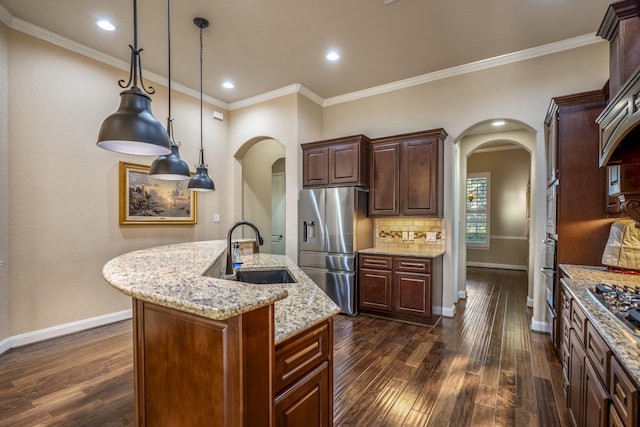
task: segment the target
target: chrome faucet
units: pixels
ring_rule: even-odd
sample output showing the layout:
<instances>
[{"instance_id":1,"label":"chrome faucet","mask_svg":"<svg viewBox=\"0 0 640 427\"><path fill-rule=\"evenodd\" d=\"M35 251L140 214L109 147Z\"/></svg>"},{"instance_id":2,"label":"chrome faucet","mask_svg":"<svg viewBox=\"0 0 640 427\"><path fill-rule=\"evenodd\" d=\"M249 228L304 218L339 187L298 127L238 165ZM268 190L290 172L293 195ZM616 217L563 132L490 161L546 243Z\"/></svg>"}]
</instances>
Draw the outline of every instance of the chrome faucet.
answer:
<instances>
[{"instance_id":1,"label":"chrome faucet","mask_svg":"<svg viewBox=\"0 0 640 427\"><path fill-rule=\"evenodd\" d=\"M251 227L255 231L256 237L256 243L261 246L264 244L263 238L262 238L258 229L253 223L246 221L240 221L233 225L228 231L227 248L226 274L233 274L232 248L231 243L232 234L234 230L238 227L242 225L247 225Z\"/></svg>"}]
</instances>

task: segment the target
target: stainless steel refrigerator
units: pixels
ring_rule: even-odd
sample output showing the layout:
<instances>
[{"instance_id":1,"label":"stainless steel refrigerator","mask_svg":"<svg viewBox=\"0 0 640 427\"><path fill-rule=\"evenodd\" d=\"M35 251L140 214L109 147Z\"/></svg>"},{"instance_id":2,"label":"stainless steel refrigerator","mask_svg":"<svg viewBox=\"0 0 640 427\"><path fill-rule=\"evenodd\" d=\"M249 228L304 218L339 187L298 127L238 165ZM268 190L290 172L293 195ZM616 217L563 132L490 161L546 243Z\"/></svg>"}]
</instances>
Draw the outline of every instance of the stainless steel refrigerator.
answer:
<instances>
[{"instance_id":1,"label":"stainless steel refrigerator","mask_svg":"<svg viewBox=\"0 0 640 427\"><path fill-rule=\"evenodd\" d=\"M329 188L302 190L300 194L298 235L299 239L299 257L298 262L303 271L341 307L341 312L352 316L357 314L358 303L357 284L357 250L371 248L373 240L373 220L367 217L368 192L358 187L337 187Z\"/></svg>"}]
</instances>

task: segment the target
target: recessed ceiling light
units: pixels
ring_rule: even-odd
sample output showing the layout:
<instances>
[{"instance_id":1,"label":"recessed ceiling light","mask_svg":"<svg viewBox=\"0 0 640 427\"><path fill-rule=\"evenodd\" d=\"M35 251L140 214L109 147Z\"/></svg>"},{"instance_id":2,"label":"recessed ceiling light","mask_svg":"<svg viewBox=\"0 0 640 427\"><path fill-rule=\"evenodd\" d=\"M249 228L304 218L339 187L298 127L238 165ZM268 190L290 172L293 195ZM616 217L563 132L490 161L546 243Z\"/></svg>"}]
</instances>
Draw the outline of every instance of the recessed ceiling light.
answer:
<instances>
[{"instance_id":1,"label":"recessed ceiling light","mask_svg":"<svg viewBox=\"0 0 640 427\"><path fill-rule=\"evenodd\" d=\"M492 122L492 126L497 127L505 125L506 122L503 120L497 120Z\"/></svg>"},{"instance_id":2,"label":"recessed ceiling light","mask_svg":"<svg viewBox=\"0 0 640 427\"><path fill-rule=\"evenodd\" d=\"M235 85L230 81L225 81L222 85L224 88L231 89L235 87Z\"/></svg>"},{"instance_id":3,"label":"recessed ceiling light","mask_svg":"<svg viewBox=\"0 0 640 427\"><path fill-rule=\"evenodd\" d=\"M331 51L326 54L326 59L330 61L337 61L340 57L340 56L337 52L333 51Z\"/></svg>"},{"instance_id":4,"label":"recessed ceiling light","mask_svg":"<svg viewBox=\"0 0 640 427\"><path fill-rule=\"evenodd\" d=\"M100 20L96 21L96 23L100 28L106 31L113 31L115 30L115 26L110 22L107 20Z\"/></svg>"}]
</instances>

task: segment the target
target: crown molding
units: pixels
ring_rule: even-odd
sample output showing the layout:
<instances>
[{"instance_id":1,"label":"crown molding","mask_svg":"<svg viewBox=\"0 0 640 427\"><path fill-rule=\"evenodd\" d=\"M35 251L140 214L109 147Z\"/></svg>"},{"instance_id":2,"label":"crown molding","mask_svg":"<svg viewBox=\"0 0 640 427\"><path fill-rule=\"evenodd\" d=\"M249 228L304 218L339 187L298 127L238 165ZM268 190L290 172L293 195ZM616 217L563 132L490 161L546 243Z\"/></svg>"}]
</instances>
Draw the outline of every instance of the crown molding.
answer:
<instances>
[{"instance_id":1,"label":"crown molding","mask_svg":"<svg viewBox=\"0 0 640 427\"><path fill-rule=\"evenodd\" d=\"M281 97L287 95L297 93L302 95L322 106L324 101L321 97L310 90L301 84L294 84L258 95L238 101L230 103L228 107L230 111L242 108Z\"/></svg>"},{"instance_id":2,"label":"crown molding","mask_svg":"<svg viewBox=\"0 0 640 427\"><path fill-rule=\"evenodd\" d=\"M10 26L10 24L13 18L13 15L8 11L4 5L0 4L0 21L2 21L5 25Z\"/></svg>"},{"instance_id":3,"label":"crown molding","mask_svg":"<svg viewBox=\"0 0 640 427\"><path fill-rule=\"evenodd\" d=\"M34 37L64 48L73 52L125 71L129 72L130 66L129 62L123 61L82 44L69 39L18 18L12 17L8 26L13 29ZM200 98L200 91L192 89L178 83L172 82L172 89L198 99ZM164 76L145 70L145 78L168 87L168 79ZM203 100L208 103L224 109L228 109L228 103L207 95L203 95ZM4 20L4 14L0 8L0 19Z\"/></svg>"},{"instance_id":4,"label":"crown molding","mask_svg":"<svg viewBox=\"0 0 640 427\"><path fill-rule=\"evenodd\" d=\"M559 52L577 48L597 43L604 42L601 38L597 37L595 33L590 33L584 35L528 49L470 63L418 76L395 82L374 87L330 98L324 100L323 107L339 104L410 87L456 76L526 60Z\"/></svg>"}]
</instances>

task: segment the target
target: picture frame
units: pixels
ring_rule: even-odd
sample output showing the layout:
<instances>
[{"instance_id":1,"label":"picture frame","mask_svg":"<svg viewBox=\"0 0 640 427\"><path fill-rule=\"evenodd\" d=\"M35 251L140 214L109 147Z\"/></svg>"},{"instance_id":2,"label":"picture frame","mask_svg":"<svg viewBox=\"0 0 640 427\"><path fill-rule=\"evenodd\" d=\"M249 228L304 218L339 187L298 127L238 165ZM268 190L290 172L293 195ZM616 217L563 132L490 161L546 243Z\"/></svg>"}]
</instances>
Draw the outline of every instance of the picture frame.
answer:
<instances>
[{"instance_id":1,"label":"picture frame","mask_svg":"<svg viewBox=\"0 0 640 427\"><path fill-rule=\"evenodd\" d=\"M181 225L197 223L197 193L188 189L188 180L180 181L158 180L149 177L150 166L130 163L120 161L119 168L119 225Z\"/></svg>"}]
</instances>

